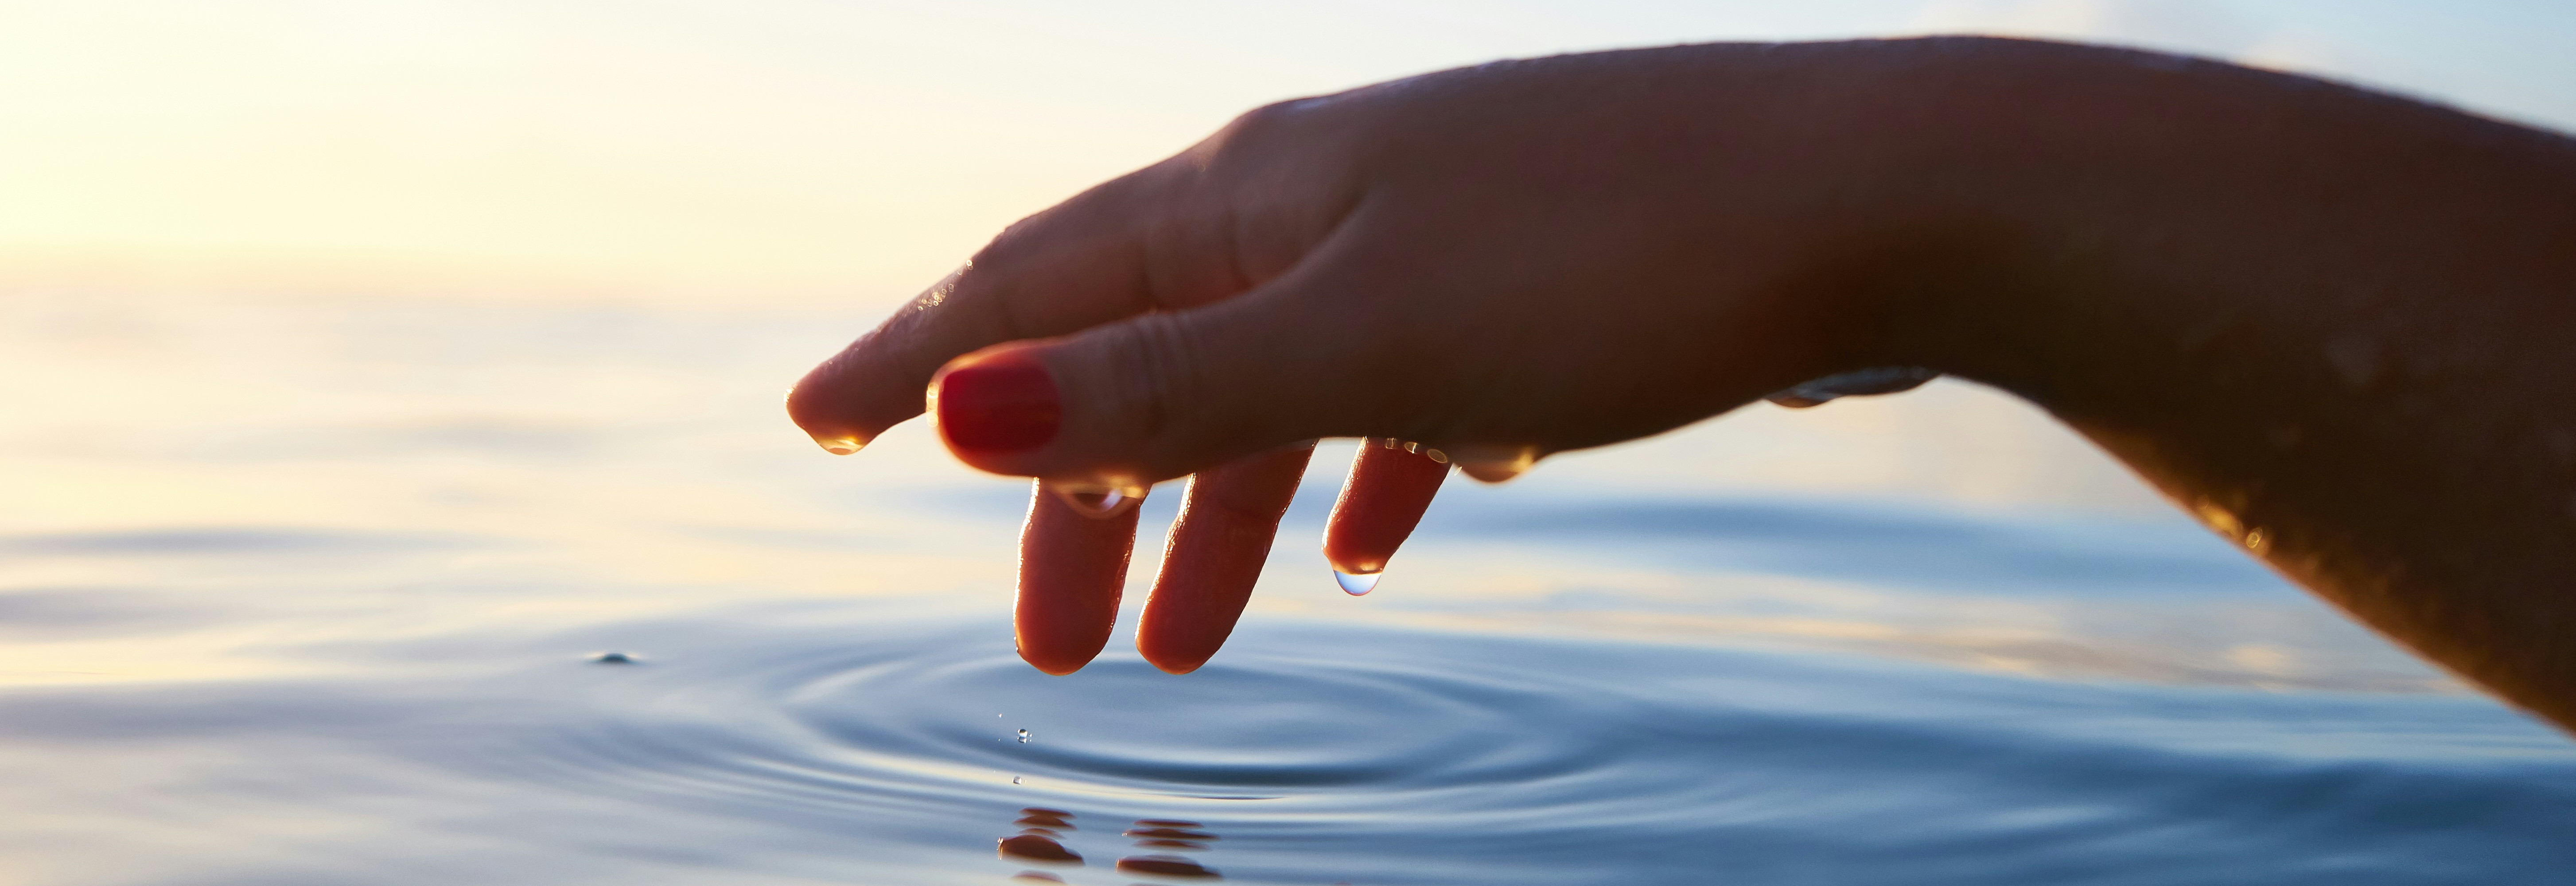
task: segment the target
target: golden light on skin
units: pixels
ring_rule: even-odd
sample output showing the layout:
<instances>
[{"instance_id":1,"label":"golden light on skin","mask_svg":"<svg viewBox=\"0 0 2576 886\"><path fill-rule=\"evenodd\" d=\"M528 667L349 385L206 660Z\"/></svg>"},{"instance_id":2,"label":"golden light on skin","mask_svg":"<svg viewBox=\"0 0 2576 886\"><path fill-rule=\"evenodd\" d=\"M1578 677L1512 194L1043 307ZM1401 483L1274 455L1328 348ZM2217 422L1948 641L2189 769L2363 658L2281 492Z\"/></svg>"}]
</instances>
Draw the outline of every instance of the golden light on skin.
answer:
<instances>
[{"instance_id":1,"label":"golden light on skin","mask_svg":"<svg viewBox=\"0 0 2576 886\"><path fill-rule=\"evenodd\" d=\"M2258 556L2269 552L2272 540L2263 528L2246 526L2236 514L2212 502L2204 501L2192 508L2194 515L2206 526Z\"/></svg>"},{"instance_id":2,"label":"golden light on skin","mask_svg":"<svg viewBox=\"0 0 2576 886\"><path fill-rule=\"evenodd\" d=\"M2234 514L2212 502L2205 501L2197 505L2193 511L2203 524L2215 531L2231 539L2238 539L2244 537L2245 528Z\"/></svg>"},{"instance_id":3,"label":"golden light on skin","mask_svg":"<svg viewBox=\"0 0 2576 886\"><path fill-rule=\"evenodd\" d=\"M915 300L913 307L915 311L926 311L940 307L954 291L962 276L973 269L973 262L969 260L961 265L927 290Z\"/></svg>"}]
</instances>

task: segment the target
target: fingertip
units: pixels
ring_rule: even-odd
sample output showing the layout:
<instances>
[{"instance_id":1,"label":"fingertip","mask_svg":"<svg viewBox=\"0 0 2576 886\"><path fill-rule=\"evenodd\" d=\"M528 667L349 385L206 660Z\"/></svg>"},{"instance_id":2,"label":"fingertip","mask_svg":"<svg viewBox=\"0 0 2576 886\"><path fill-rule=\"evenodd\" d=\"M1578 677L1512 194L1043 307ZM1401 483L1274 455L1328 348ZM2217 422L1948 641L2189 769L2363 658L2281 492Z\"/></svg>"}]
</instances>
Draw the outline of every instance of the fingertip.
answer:
<instances>
[{"instance_id":1,"label":"fingertip","mask_svg":"<svg viewBox=\"0 0 2576 886\"><path fill-rule=\"evenodd\" d=\"M1079 659L1053 658L1041 655L1034 655L1025 649L1021 649L1020 656L1023 660L1037 670L1052 676L1067 676L1079 671L1089 663L1091 658L1086 656Z\"/></svg>"},{"instance_id":2,"label":"fingertip","mask_svg":"<svg viewBox=\"0 0 2576 886\"><path fill-rule=\"evenodd\" d=\"M1185 675L1200 669L1212 656L1208 654L1195 655L1150 649L1140 644L1139 651L1147 662L1163 672L1172 675Z\"/></svg>"},{"instance_id":3,"label":"fingertip","mask_svg":"<svg viewBox=\"0 0 2576 886\"><path fill-rule=\"evenodd\" d=\"M1031 637L1029 631L1037 625L1015 625L1014 645L1016 654L1033 668L1051 676L1066 676L1079 671L1095 659L1100 650L1096 647L1085 652L1079 640L1067 645L1062 637L1055 638L1056 642L1047 642L1047 637Z\"/></svg>"},{"instance_id":4,"label":"fingertip","mask_svg":"<svg viewBox=\"0 0 2576 886\"><path fill-rule=\"evenodd\" d=\"M854 420L846 403L847 397L836 395L837 385L829 370L831 363L827 362L798 383L785 399L784 406L791 420L820 447L833 455L850 455L862 450L875 435Z\"/></svg>"},{"instance_id":5,"label":"fingertip","mask_svg":"<svg viewBox=\"0 0 2576 886\"><path fill-rule=\"evenodd\" d=\"M1364 538L1350 531L1328 534L1322 547L1322 553L1335 573L1359 575L1374 575L1384 570L1394 551L1386 548L1386 542L1377 538Z\"/></svg>"},{"instance_id":6,"label":"fingertip","mask_svg":"<svg viewBox=\"0 0 2576 886\"><path fill-rule=\"evenodd\" d=\"M1200 669L1220 651L1233 626L1233 616L1240 614L1242 595L1227 594L1227 601L1197 600L1184 601L1164 592L1158 583L1156 598L1148 602L1146 615L1135 633L1135 647L1142 658L1160 671L1174 675L1185 675Z\"/></svg>"},{"instance_id":7,"label":"fingertip","mask_svg":"<svg viewBox=\"0 0 2576 886\"><path fill-rule=\"evenodd\" d=\"M1343 590L1356 596L1368 592L1424 516L1451 467L1445 454L1387 438L1370 438L1354 456L1352 468L1327 524L1321 550Z\"/></svg>"}]
</instances>

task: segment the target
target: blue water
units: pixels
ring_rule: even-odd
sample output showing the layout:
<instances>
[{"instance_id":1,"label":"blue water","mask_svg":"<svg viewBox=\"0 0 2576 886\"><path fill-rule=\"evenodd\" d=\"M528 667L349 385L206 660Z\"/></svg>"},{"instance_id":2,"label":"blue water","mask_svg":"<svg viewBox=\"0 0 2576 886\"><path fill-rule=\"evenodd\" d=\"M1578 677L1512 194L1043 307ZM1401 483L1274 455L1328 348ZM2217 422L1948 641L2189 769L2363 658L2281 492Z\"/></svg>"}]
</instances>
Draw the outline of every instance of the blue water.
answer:
<instances>
[{"instance_id":1,"label":"blue water","mask_svg":"<svg viewBox=\"0 0 2576 886\"><path fill-rule=\"evenodd\" d=\"M1239 884L2564 883L2576 869L2576 742L2413 661L2133 490L2079 444L1990 394L1947 382L1891 401L1752 413L1636 447L1554 461L1502 488L1454 483L1373 595L1342 595L1312 547L1337 469L1303 489L1246 624L1206 670L1173 678L1122 648L1066 679L1037 674L1010 653L1009 550L1027 487L959 471L910 429L849 460L816 454L777 418L777 388L860 311L275 300L213 305L137 299L12 305L0 319L0 369L53 383L7 393L16 424L0 440L0 789L0 882L89 884L606 883L1174 883L1175 858ZM1081 863L1006 856L996 847L1034 827ZM1168 488L1146 503L1150 534L1173 510Z\"/></svg>"}]
</instances>

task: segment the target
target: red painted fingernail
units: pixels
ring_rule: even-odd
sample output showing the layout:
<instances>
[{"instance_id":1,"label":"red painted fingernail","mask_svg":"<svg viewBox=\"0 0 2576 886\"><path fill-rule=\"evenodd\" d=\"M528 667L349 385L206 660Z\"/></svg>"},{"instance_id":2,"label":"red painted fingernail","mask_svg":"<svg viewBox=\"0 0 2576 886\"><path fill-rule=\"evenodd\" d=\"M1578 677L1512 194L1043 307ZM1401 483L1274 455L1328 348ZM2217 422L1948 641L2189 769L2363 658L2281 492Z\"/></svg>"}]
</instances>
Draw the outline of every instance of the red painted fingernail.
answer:
<instances>
[{"instance_id":1,"label":"red painted fingernail","mask_svg":"<svg viewBox=\"0 0 2576 886\"><path fill-rule=\"evenodd\" d=\"M1034 449L1054 439L1062 420L1057 388L1046 368L1033 361L1005 356L949 371L943 376L936 393L936 422L947 443L956 450L986 453L1009 453Z\"/></svg>"}]
</instances>

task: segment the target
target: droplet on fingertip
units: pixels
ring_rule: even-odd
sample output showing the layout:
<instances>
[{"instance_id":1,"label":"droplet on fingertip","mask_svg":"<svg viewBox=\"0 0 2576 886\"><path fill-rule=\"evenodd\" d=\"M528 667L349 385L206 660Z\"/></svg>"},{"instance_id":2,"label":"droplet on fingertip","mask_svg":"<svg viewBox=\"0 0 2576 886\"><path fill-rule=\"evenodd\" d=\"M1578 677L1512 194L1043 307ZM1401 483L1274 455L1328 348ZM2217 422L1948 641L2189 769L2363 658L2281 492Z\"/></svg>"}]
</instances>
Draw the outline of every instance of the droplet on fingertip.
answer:
<instances>
[{"instance_id":1,"label":"droplet on fingertip","mask_svg":"<svg viewBox=\"0 0 2576 886\"><path fill-rule=\"evenodd\" d=\"M1382 572L1360 573L1348 573L1337 569L1332 572L1339 587L1352 596L1366 595L1372 591L1382 576Z\"/></svg>"},{"instance_id":2,"label":"droplet on fingertip","mask_svg":"<svg viewBox=\"0 0 2576 886\"><path fill-rule=\"evenodd\" d=\"M1449 457L1461 472L1481 482L1492 484L1505 482L1526 473L1538 461L1539 451L1536 446L1504 447L1461 447L1450 452Z\"/></svg>"},{"instance_id":3,"label":"droplet on fingertip","mask_svg":"<svg viewBox=\"0 0 2576 886\"><path fill-rule=\"evenodd\" d=\"M1922 367L1892 366L1865 369L1818 378L1769 395L1766 399L1777 405L1794 409L1810 408L1844 397L1897 393L1918 387L1939 376L1939 372Z\"/></svg>"},{"instance_id":4,"label":"droplet on fingertip","mask_svg":"<svg viewBox=\"0 0 2576 886\"><path fill-rule=\"evenodd\" d=\"M1402 448L1408 453L1418 454L1422 446L1417 442L1409 442L1404 443Z\"/></svg>"},{"instance_id":5,"label":"droplet on fingertip","mask_svg":"<svg viewBox=\"0 0 2576 886\"><path fill-rule=\"evenodd\" d=\"M1425 448L1421 453L1436 463L1446 464L1450 462L1449 458L1442 450L1435 448Z\"/></svg>"},{"instance_id":6,"label":"droplet on fingertip","mask_svg":"<svg viewBox=\"0 0 2576 886\"><path fill-rule=\"evenodd\" d=\"M1104 518L1116 516L1133 507L1144 498L1148 490L1140 485L1068 482L1052 483L1044 484L1076 512L1096 518Z\"/></svg>"},{"instance_id":7,"label":"droplet on fingertip","mask_svg":"<svg viewBox=\"0 0 2576 886\"><path fill-rule=\"evenodd\" d=\"M818 436L814 438L815 442L828 452L835 455L851 455L865 448L866 442L850 435L839 436Z\"/></svg>"}]
</instances>

